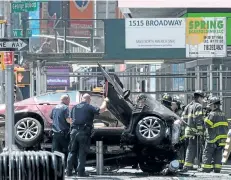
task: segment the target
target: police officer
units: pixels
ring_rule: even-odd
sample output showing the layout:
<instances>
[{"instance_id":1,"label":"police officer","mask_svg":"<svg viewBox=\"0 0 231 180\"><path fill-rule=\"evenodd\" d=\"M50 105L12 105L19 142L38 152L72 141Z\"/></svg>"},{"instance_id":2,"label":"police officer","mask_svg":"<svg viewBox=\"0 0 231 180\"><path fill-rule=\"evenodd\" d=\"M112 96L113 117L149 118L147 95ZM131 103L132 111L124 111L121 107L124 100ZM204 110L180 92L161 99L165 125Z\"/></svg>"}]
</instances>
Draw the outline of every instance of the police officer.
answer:
<instances>
[{"instance_id":1,"label":"police officer","mask_svg":"<svg viewBox=\"0 0 231 180\"><path fill-rule=\"evenodd\" d=\"M213 169L215 173L220 173L221 169L222 159L222 154L223 148L225 145L226 140L228 131L228 122L225 117L224 113L222 112L220 108L221 102L219 98L214 96L209 99L209 103L208 104L210 107L211 111L204 121L205 125L205 140L206 140L205 144L205 148L203 152L202 161L202 169L200 169L204 172L211 172ZM214 167L212 164L212 158L214 162Z\"/></svg>"},{"instance_id":2,"label":"police officer","mask_svg":"<svg viewBox=\"0 0 231 180\"><path fill-rule=\"evenodd\" d=\"M171 110L173 109L171 109L172 103L172 98L168 93L164 93L161 98L161 103L166 107Z\"/></svg>"},{"instance_id":3,"label":"police officer","mask_svg":"<svg viewBox=\"0 0 231 180\"><path fill-rule=\"evenodd\" d=\"M185 162L184 167L184 171L191 170L193 167L193 163L196 156L197 156L197 160L199 159L200 147L201 137L203 134L203 127L204 121L202 104L203 104L204 93L202 91L198 90L194 92L194 100L185 107L184 112L184 120L187 124L186 128L185 129L185 136L188 140L188 144L186 152Z\"/></svg>"},{"instance_id":4,"label":"police officer","mask_svg":"<svg viewBox=\"0 0 231 180\"><path fill-rule=\"evenodd\" d=\"M69 146L69 151L67 163L67 176L71 176L74 163L74 161L78 161L78 165L77 170L78 176L83 177L88 176L85 172L85 165L87 152L89 151L90 145L90 140L91 132L93 125L94 115L96 115L105 111L107 106L108 98L105 98L100 108L90 105L91 99L90 95L85 93L82 97L82 102L74 106L71 112L72 123L71 128L71 136L70 134L71 140ZM74 158L77 157L77 159Z\"/></svg>"},{"instance_id":5,"label":"police officer","mask_svg":"<svg viewBox=\"0 0 231 180\"><path fill-rule=\"evenodd\" d=\"M52 150L55 151L61 152L65 154L67 159L68 151L69 137L70 125L71 121L69 117L69 110L68 106L70 102L70 99L68 95L62 95L61 98L61 103L55 106L54 110L53 108L50 117L53 121L52 127L53 135L52 146Z\"/></svg>"}]
</instances>

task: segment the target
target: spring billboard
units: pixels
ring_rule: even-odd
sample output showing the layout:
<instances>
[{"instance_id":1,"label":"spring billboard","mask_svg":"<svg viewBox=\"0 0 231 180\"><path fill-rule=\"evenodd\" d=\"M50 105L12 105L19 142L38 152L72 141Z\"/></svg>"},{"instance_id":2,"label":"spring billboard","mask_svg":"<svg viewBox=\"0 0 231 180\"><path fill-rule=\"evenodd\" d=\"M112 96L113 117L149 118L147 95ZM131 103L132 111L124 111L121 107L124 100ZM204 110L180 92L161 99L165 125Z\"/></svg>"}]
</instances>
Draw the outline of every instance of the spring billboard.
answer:
<instances>
[{"instance_id":1,"label":"spring billboard","mask_svg":"<svg viewBox=\"0 0 231 180\"><path fill-rule=\"evenodd\" d=\"M204 57L202 58L211 57L226 57L227 52L226 49L226 18L222 17L214 17L208 18L202 17L200 18L187 18L186 23L186 57L189 58Z\"/></svg>"}]
</instances>

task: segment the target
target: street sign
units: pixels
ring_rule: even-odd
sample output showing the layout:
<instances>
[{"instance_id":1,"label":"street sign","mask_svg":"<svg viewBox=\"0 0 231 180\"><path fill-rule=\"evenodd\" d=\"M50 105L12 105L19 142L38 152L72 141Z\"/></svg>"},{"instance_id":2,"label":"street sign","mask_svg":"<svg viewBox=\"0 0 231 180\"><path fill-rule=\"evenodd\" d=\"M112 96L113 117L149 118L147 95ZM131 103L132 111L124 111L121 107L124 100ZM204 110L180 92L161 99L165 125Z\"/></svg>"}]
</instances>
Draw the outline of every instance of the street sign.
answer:
<instances>
[{"instance_id":1,"label":"street sign","mask_svg":"<svg viewBox=\"0 0 231 180\"><path fill-rule=\"evenodd\" d=\"M1 39L0 40L0 51L10 51L8 50L15 51L28 51L29 49L29 38L15 38L11 39L3 38Z\"/></svg>"},{"instance_id":2,"label":"street sign","mask_svg":"<svg viewBox=\"0 0 231 180\"><path fill-rule=\"evenodd\" d=\"M8 52L4 52L4 64L7 65L13 65L14 63L14 52L10 51Z\"/></svg>"},{"instance_id":3,"label":"street sign","mask_svg":"<svg viewBox=\"0 0 231 180\"><path fill-rule=\"evenodd\" d=\"M4 55L4 52L0 52L0 56L1 68L3 70L5 70Z\"/></svg>"},{"instance_id":4,"label":"street sign","mask_svg":"<svg viewBox=\"0 0 231 180\"><path fill-rule=\"evenodd\" d=\"M13 29L13 37L23 37L23 30L21 29ZM32 30L31 29L27 29L26 33L26 37L31 37L32 35Z\"/></svg>"},{"instance_id":5,"label":"street sign","mask_svg":"<svg viewBox=\"0 0 231 180\"><path fill-rule=\"evenodd\" d=\"M36 2L30 1L31 2L25 1L27 2L12 2L11 5L11 13L17 13L24 12L37 11L38 9L38 2L34 1Z\"/></svg>"}]
</instances>

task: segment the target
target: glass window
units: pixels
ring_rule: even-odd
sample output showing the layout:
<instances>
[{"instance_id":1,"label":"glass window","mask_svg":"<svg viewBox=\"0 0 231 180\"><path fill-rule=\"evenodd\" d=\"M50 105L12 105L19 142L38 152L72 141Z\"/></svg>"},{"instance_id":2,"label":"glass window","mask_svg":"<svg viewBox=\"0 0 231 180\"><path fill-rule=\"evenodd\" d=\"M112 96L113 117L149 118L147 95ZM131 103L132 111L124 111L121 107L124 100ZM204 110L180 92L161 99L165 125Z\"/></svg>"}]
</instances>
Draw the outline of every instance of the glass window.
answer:
<instances>
[{"instance_id":1,"label":"glass window","mask_svg":"<svg viewBox=\"0 0 231 180\"><path fill-rule=\"evenodd\" d=\"M67 92L56 92L48 93L37 96L36 97L37 101L42 102L55 102L60 101L60 97L65 94L68 94L70 97L71 102L74 102L72 101L76 102L78 95L77 97L78 93L79 92L74 91L71 91Z\"/></svg>"}]
</instances>

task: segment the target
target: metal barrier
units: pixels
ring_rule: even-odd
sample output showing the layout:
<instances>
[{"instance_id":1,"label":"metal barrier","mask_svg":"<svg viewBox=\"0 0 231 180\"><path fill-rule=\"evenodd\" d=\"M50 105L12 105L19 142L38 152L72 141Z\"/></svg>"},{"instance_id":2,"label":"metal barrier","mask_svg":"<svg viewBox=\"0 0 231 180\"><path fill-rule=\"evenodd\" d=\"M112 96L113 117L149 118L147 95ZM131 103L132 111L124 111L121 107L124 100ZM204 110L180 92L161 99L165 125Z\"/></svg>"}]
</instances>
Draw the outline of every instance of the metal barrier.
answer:
<instances>
[{"instance_id":1,"label":"metal barrier","mask_svg":"<svg viewBox=\"0 0 231 180\"><path fill-rule=\"evenodd\" d=\"M97 52L104 53L104 30L103 26L104 22L101 20L72 20L50 19L30 19L23 23L23 36L26 37L32 35L30 38L30 52L35 53L41 53L45 54L50 53L82 53ZM30 24L34 24L39 23L41 28L37 29L28 29L30 26ZM96 24L102 25L96 28ZM28 34L29 31L31 34Z\"/></svg>"},{"instance_id":2,"label":"metal barrier","mask_svg":"<svg viewBox=\"0 0 231 180\"><path fill-rule=\"evenodd\" d=\"M64 180L65 176L65 167L64 156L62 153L56 152L52 153L45 151L37 151L39 152L31 151L11 151L10 153L8 152L4 152L0 154L0 180L9 180L7 179L14 180Z\"/></svg>"}]
</instances>

